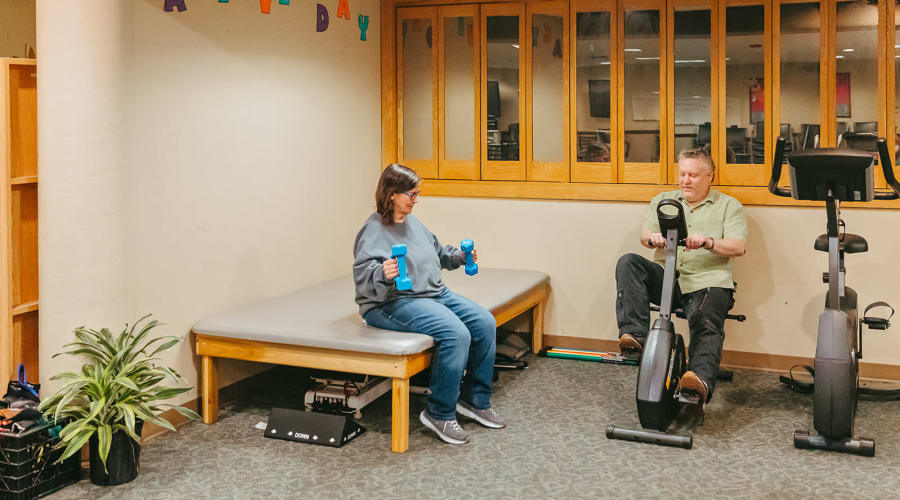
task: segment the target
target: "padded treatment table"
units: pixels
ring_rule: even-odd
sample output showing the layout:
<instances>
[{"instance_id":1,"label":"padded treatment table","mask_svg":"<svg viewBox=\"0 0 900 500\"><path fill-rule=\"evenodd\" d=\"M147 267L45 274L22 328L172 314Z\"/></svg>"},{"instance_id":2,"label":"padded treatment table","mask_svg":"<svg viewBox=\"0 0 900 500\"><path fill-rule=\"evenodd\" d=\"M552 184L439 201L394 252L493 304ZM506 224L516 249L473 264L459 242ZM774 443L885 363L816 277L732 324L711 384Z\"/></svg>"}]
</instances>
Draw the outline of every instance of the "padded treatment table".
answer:
<instances>
[{"instance_id":1,"label":"padded treatment table","mask_svg":"<svg viewBox=\"0 0 900 500\"><path fill-rule=\"evenodd\" d=\"M203 422L211 424L218 419L218 381L216 358L227 358L387 377L392 378L392 451L405 452L408 447L409 425L409 378L429 366L432 354L433 338L423 334L388 331L367 326L359 315L352 278L346 276L301 289L292 293L202 319L193 326L197 355L201 356L201 389ZM531 309L533 322L532 351L538 353L542 346L544 308L549 294L549 275L535 271L482 268L476 276L466 276L461 269L443 274L444 283L454 292L467 297L491 311L498 326Z\"/></svg>"}]
</instances>

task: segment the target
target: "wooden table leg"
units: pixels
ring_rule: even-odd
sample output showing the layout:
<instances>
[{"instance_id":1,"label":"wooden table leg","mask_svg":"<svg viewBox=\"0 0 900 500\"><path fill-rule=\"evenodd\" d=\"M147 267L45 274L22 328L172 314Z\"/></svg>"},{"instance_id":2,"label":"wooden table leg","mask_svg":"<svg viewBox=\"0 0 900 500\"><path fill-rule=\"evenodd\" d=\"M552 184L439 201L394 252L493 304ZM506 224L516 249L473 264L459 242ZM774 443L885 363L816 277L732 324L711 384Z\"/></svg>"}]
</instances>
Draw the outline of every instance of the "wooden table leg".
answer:
<instances>
[{"instance_id":1,"label":"wooden table leg","mask_svg":"<svg viewBox=\"0 0 900 500\"><path fill-rule=\"evenodd\" d=\"M532 352L537 355L541 350L543 346L544 320L544 310L548 299L545 297L532 308L532 324L533 328L532 337Z\"/></svg>"},{"instance_id":2,"label":"wooden table leg","mask_svg":"<svg viewBox=\"0 0 900 500\"><path fill-rule=\"evenodd\" d=\"M392 378L392 451L400 453L406 452L408 448L409 432L409 378Z\"/></svg>"},{"instance_id":3,"label":"wooden table leg","mask_svg":"<svg viewBox=\"0 0 900 500\"><path fill-rule=\"evenodd\" d=\"M202 356L201 377L201 382L202 412L203 422L207 424L212 424L217 421L219 408L218 401L218 375L216 363L216 359L209 356Z\"/></svg>"}]
</instances>

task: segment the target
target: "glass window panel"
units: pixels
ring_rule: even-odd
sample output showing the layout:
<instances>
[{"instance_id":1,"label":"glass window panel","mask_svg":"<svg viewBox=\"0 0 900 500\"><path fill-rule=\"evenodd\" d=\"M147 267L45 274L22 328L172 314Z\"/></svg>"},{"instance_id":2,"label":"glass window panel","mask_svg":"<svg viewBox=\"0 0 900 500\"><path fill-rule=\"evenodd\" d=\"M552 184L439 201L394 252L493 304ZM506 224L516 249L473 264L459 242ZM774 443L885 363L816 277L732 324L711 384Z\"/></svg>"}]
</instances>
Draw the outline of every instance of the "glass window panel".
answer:
<instances>
[{"instance_id":1,"label":"glass window panel","mask_svg":"<svg viewBox=\"0 0 900 500\"><path fill-rule=\"evenodd\" d=\"M444 101L445 158L449 160L473 160L475 156L475 112L474 105L475 99L474 22L473 16L450 17L444 20L444 80L445 86Z\"/></svg>"},{"instance_id":2,"label":"glass window panel","mask_svg":"<svg viewBox=\"0 0 900 500\"><path fill-rule=\"evenodd\" d=\"M432 37L432 22L430 18L422 19L402 19L402 58L403 140L403 159L432 159L433 155L433 108L432 57L431 53Z\"/></svg>"},{"instance_id":3,"label":"glass window panel","mask_svg":"<svg viewBox=\"0 0 900 500\"><path fill-rule=\"evenodd\" d=\"M876 139L878 131L878 97L877 66L878 6L864 3L841 1L837 3L835 47L836 55L835 110L837 131L840 146L869 151L876 153Z\"/></svg>"},{"instance_id":4,"label":"glass window panel","mask_svg":"<svg viewBox=\"0 0 900 500\"><path fill-rule=\"evenodd\" d=\"M895 137L895 166L900 158L900 135L897 128L900 123L900 96L900 1L895 2L895 41L894 49L895 83L894 94L895 92L895 102L894 109L895 115L894 119Z\"/></svg>"},{"instance_id":5,"label":"glass window panel","mask_svg":"<svg viewBox=\"0 0 900 500\"><path fill-rule=\"evenodd\" d=\"M562 133L564 129L563 120L567 118L564 114L563 98L566 94L564 86L562 42L563 30L563 18L557 15L541 14L533 14L532 19L532 27L538 29L539 36L534 36L534 28L532 35L532 107L533 152L534 160L546 162L562 162L564 158L565 138Z\"/></svg>"},{"instance_id":6,"label":"glass window panel","mask_svg":"<svg viewBox=\"0 0 900 500\"><path fill-rule=\"evenodd\" d=\"M518 161L519 157L519 46L519 16L487 16L486 21L487 54L486 59L486 87L485 96L487 108L487 130L488 160Z\"/></svg>"},{"instance_id":7,"label":"glass window panel","mask_svg":"<svg viewBox=\"0 0 900 500\"><path fill-rule=\"evenodd\" d=\"M610 50L610 12L581 12L577 14L576 33L576 119L578 143L577 148L577 162L610 162L610 121L612 105L610 89L610 69L611 65Z\"/></svg>"},{"instance_id":8,"label":"glass window panel","mask_svg":"<svg viewBox=\"0 0 900 500\"><path fill-rule=\"evenodd\" d=\"M711 140L711 60L710 56L711 12L708 8L678 8L674 14L674 112L675 126L674 151L677 155L681 150L695 147L709 147ZM730 151L729 156L732 162L736 151Z\"/></svg>"},{"instance_id":9,"label":"glass window panel","mask_svg":"<svg viewBox=\"0 0 900 500\"><path fill-rule=\"evenodd\" d=\"M766 164L764 148L765 81L764 46L764 8L761 4L753 6L729 6L726 11L726 124L726 145L734 154L733 163Z\"/></svg>"},{"instance_id":10,"label":"glass window panel","mask_svg":"<svg viewBox=\"0 0 900 500\"><path fill-rule=\"evenodd\" d=\"M660 15L658 10L625 10L624 82L623 86L625 115L624 120L625 132L624 157L626 162L658 162L660 153L659 129L660 79L660 56L659 49L660 27Z\"/></svg>"},{"instance_id":11,"label":"glass window panel","mask_svg":"<svg viewBox=\"0 0 900 500\"><path fill-rule=\"evenodd\" d=\"M800 147L800 133L804 124L811 125L819 124L820 110L820 77L819 48L820 12L818 3L800 3L780 5L780 42L781 46L780 77L781 92L780 99L780 118L779 127L774 128L774 136L786 138L785 150L786 154Z\"/></svg>"}]
</instances>

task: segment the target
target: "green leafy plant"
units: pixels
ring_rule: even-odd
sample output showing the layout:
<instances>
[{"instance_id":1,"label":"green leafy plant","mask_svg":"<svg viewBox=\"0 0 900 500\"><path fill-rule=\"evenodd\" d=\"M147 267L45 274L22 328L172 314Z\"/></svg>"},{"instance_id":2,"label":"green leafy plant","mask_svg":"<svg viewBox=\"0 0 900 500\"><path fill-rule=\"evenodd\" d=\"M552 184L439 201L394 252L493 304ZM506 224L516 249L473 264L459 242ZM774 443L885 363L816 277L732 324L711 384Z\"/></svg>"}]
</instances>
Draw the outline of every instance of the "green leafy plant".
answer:
<instances>
[{"instance_id":1,"label":"green leafy plant","mask_svg":"<svg viewBox=\"0 0 900 500\"><path fill-rule=\"evenodd\" d=\"M174 369L157 365L155 355L179 344L183 339L174 336L150 337L151 330L160 324L152 320L137 328L150 315L146 315L130 326L126 324L122 332L115 337L108 329L94 330L79 326L74 332L76 341L63 346L67 351L55 354L54 358L63 354L87 357L88 362L82 366L81 373L65 372L54 376L50 379L67 381L54 395L42 402L39 408L50 421L69 420L60 433L60 447L66 447L60 461L79 451L95 433L98 437L98 449L105 468L113 433L122 430L138 443L142 441L135 431L136 419L151 422L174 431L171 423L155 414L166 406L193 420L201 418L196 412L181 406L157 403L188 391L193 387L164 387L159 384L168 378L176 382L183 379Z\"/></svg>"}]
</instances>

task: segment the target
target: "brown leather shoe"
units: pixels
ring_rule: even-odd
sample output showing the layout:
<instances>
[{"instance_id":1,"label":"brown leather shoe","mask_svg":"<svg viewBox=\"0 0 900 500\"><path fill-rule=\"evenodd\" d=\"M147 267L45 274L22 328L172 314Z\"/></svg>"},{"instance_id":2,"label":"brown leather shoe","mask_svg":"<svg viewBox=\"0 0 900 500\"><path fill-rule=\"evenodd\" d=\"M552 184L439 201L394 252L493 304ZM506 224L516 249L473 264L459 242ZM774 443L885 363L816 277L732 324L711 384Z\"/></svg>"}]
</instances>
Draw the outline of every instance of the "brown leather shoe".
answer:
<instances>
[{"instance_id":1,"label":"brown leather shoe","mask_svg":"<svg viewBox=\"0 0 900 500\"><path fill-rule=\"evenodd\" d=\"M683 374L679 382L678 391L686 395L694 395L698 396L700 407L707 402L708 394L708 389L705 383L692 371L688 371Z\"/></svg>"},{"instance_id":2,"label":"brown leather shoe","mask_svg":"<svg viewBox=\"0 0 900 500\"><path fill-rule=\"evenodd\" d=\"M622 354L627 355L640 356L642 352L643 348L642 342L632 335L624 332L619 339L619 347Z\"/></svg>"}]
</instances>

